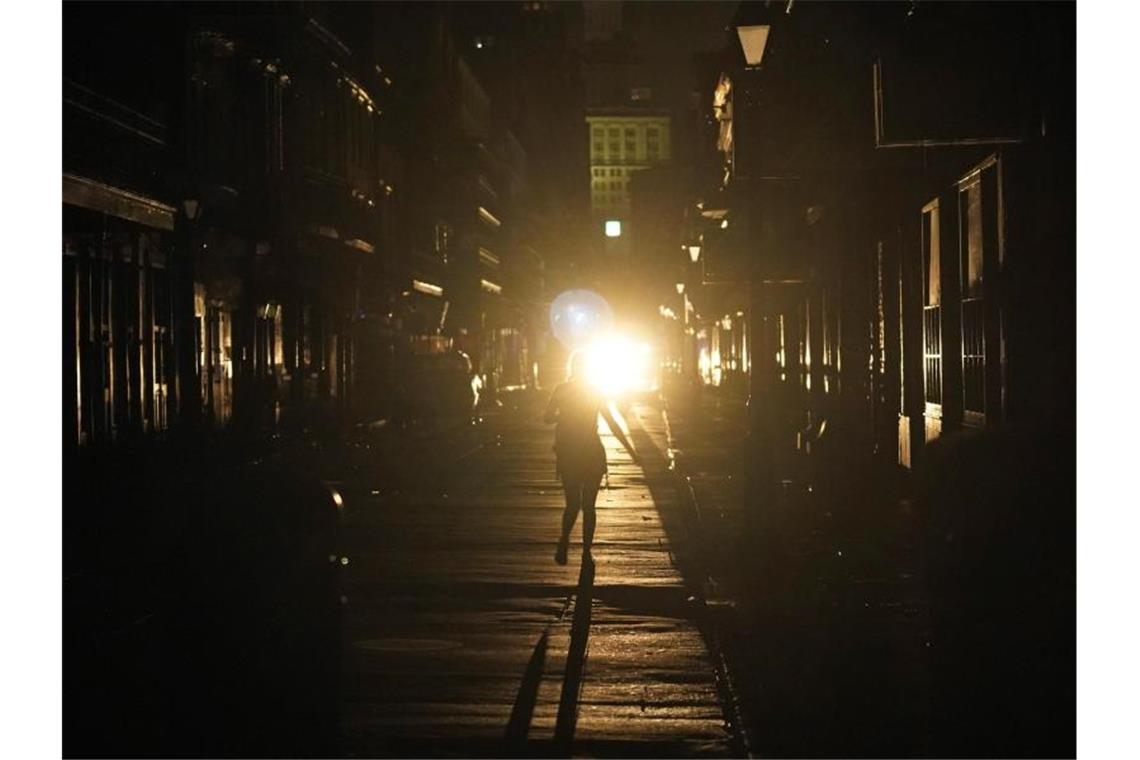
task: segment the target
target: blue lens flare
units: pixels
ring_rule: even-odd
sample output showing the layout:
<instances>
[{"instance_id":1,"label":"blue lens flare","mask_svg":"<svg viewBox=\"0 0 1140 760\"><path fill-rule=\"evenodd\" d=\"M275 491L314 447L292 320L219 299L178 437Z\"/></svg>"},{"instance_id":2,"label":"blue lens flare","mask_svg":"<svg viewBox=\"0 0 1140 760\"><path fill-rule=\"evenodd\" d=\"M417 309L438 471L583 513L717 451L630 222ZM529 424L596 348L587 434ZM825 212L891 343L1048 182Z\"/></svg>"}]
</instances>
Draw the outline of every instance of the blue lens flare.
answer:
<instances>
[{"instance_id":1,"label":"blue lens flare","mask_svg":"<svg viewBox=\"0 0 1140 760\"><path fill-rule=\"evenodd\" d=\"M610 328L613 321L612 311L605 299L594 291L583 289L572 289L559 294L553 301L550 311L550 322L553 335L567 348L575 349L585 345L602 332Z\"/></svg>"}]
</instances>

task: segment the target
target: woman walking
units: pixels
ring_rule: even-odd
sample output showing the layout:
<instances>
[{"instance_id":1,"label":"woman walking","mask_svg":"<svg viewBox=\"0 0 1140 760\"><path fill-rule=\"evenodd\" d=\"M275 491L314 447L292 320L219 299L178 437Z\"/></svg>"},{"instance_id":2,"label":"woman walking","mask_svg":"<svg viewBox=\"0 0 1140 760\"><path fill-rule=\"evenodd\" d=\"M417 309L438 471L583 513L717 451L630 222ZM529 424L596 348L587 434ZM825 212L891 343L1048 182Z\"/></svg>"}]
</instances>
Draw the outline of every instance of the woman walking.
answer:
<instances>
[{"instance_id":1,"label":"woman walking","mask_svg":"<svg viewBox=\"0 0 1140 760\"><path fill-rule=\"evenodd\" d=\"M570 359L570 379L555 388L544 415L545 423L555 423L555 447L558 474L563 485L566 505L562 518L561 534L555 553L555 562L566 565L569 536L580 510L583 514L583 563L593 563L591 550L596 524L596 499L601 480L607 470L606 454L598 433L597 417L600 412L613 433L637 462L638 458L631 444L611 414L603 397L585 378L585 355L576 351Z\"/></svg>"}]
</instances>

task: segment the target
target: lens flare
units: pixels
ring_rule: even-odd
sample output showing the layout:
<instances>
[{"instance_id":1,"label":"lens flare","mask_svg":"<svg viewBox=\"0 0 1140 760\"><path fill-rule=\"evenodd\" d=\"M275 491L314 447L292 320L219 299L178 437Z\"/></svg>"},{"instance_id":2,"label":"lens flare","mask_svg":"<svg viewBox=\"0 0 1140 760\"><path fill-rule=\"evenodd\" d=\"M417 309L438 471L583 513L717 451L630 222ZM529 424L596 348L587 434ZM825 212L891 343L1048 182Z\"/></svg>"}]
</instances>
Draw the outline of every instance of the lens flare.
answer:
<instances>
[{"instance_id":1,"label":"lens flare","mask_svg":"<svg viewBox=\"0 0 1140 760\"><path fill-rule=\"evenodd\" d=\"M575 349L588 345L599 335L604 333L609 327L613 318L609 304L598 294L592 291L581 289L564 291L554 299L550 311L550 320L552 332L557 339L568 348Z\"/></svg>"}]
</instances>

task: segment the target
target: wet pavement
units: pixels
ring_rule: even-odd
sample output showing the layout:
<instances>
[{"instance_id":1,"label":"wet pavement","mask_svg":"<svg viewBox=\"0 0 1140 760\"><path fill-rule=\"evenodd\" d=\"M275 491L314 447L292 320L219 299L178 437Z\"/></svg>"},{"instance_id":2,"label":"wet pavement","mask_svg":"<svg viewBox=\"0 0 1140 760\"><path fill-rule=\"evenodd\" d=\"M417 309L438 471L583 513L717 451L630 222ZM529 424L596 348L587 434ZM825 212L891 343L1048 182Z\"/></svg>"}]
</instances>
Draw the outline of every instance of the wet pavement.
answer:
<instances>
[{"instance_id":1,"label":"wet pavement","mask_svg":"<svg viewBox=\"0 0 1140 760\"><path fill-rule=\"evenodd\" d=\"M638 403L623 411L644 466L635 465L611 435L603 436L610 462L608 485L599 493L594 573L580 566L580 520L573 533L569 566L552 562L563 502L554 471L551 428L540 423L541 398L519 397L481 427L481 443L451 459L436 457L410 463L418 475L397 488L357 488L365 497L349 501L341 528L345 573L342 751L350 756L419 755L729 756L740 752L726 718L714 660L700 629L702 606L690 570L684 505L667 461L667 431L659 404Z\"/></svg>"}]
</instances>

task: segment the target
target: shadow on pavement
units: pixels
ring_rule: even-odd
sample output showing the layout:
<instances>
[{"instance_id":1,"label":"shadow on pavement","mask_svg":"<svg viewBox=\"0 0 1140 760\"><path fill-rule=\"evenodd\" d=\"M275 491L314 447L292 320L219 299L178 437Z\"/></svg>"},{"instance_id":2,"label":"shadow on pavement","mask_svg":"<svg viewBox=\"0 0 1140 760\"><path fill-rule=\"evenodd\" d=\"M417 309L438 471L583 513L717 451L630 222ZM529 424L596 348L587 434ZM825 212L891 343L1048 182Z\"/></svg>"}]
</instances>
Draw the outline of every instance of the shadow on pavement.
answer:
<instances>
[{"instance_id":1,"label":"shadow on pavement","mask_svg":"<svg viewBox=\"0 0 1140 760\"><path fill-rule=\"evenodd\" d=\"M696 517L686 513L679 498L672 493L676 483L669 474L669 461L664 453L634 415L621 410L628 424L630 437L641 459L646 483L668 539L671 558L691 593L702 588L705 577L686 551L682 551L688 544L690 536L698 535L695 526L686 524ZM674 501L677 505L676 509L663 508Z\"/></svg>"},{"instance_id":2,"label":"shadow on pavement","mask_svg":"<svg viewBox=\"0 0 1140 760\"><path fill-rule=\"evenodd\" d=\"M549 627L541 634L526 668L521 685L512 710L505 734L505 738L508 754L512 756L523 756L525 752L525 744L534 712L543 675L549 638Z\"/></svg>"},{"instance_id":3,"label":"shadow on pavement","mask_svg":"<svg viewBox=\"0 0 1140 760\"><path fill-rule=\"evenodd\" d=\"M595 567L592 562L583 562L579 576L578 591L571 628L571 638L568 652L564 678L554 733L554 748L560 755L569 756L571 743L575 732L576 722L592 614Z\"/></svg>"},{"instance_id":4,"label":"shadow on pavement","mask_svg":"<svg viewBox=\"0 0 1140 760\"><path fill-rule=\"evenodd\" d=\"M569 757L574 736L587 652L594 594L595 565L591 562L583 562L579 576L564 676L552 743L527 741L544 672L550 633L550 625L541 634L525 670L504 736L506 757Z\"/></svg>"}]
</instances>

